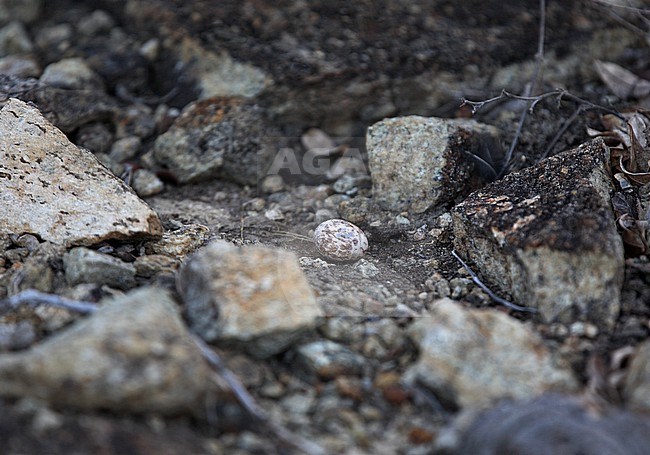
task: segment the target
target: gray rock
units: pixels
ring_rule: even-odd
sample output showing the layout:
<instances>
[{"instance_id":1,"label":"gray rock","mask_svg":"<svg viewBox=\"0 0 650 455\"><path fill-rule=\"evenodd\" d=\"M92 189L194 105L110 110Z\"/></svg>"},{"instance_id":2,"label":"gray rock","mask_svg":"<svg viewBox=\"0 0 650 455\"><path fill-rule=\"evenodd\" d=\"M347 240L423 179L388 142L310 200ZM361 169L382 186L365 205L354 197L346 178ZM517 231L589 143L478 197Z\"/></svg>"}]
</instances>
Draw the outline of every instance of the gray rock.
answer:
<instances>
[{"instance_id":1,"label":"gray rock","mask_svg":"<svg viewBox=\"0 0 650 455\"><path fill-rule=\"evenodd\" d=\"M95 10L90 14L81 19L77 25L77 28L80 33L87 36L95 36L104 33L110 32L115 26L115 21L108 13L102 10Z\"/></svg>"},{"instance_id":2,"label":"gray rock","mask_svg":"<svg viewBox=\"0 0 650 455\"><path fill-rule=\"evenodd\" d=\"M157 216L132 190L100 164L92 154L73 145L64 134L47 121L37 109L17 99L10 99L0 112L0 191L3 195L1 205L3 216L0 222L0 234L12 234L31 233L56 244L77 245L88 245L111 239L132 239L140 237L159 237L162 233L162 226Z\"/></svg>"},{"instance_id":3,"label":"gray rock","mask_svg":"<svg viewBox=\"0 0 650 455\"><path fill-rule=\"evenodd\" d=\"M650 412L650 341L646 341L638 347L627 373L623 393L629 407L646 413Z\"/></svg>"},{"instance_id":4,"label":"gray rock","mask_svg":"<svg viewBox=\"0 0 650 455\"><path fill-rule=\"evenodd\" d=\"M17 21L13 21L0 29L0 56L4 57L5 56L15 54L24 54L32 52L33 48L33 44L22 23Z\"/></svg>"},{"instance_id":5,"label":"gray rock","mask_svg":"<svg viewBox=\"0 0 650 455\"><path fill-rule=\"evenodd\" d=\"M175 43L169 40L163 41L175 58L185 66L184 73L195 82L196 88L201 99L205 99L216 96L254 98L273 83L272 79L262 70L254 65L233 59L223 48L217 52L213 52L202 46L199 40L189 36ZM136 2L127 6L127 16L137 17L141 15L141 9Z\"/></svg>"},{"instance_id":6,"label":"gray rock","mask_svg":"<svg viewBox=\"0 0 650 455\"><path fill-rule=\"evenodd\" d=\"M28 321L20 321L16 322L0 322L0 351L16 350L25 348L31 345L37 339L36 334L32 324Z\"/></svg>"},{"instance_id":7,"label":"gray rock","mask_svg":"<svg viewBox=\"0 0 650 455\"><path fill-rule=\"evenodd\" d=\"M158 176L152 172L146 169L139 169L134 172L131 185L135 192L141 197L149 197L160 193L164 190L165 186Z\"/></svg>"},{"instance_id":8,"label":"gray rock","mask_svg":"<svg viewBox=\"0 0 650 455\"><path fill-rule=\"evenodd\" d=\"M118 162L121 162L133 159L137 154L141 146L141 139L136 136L128 136L116 140L112 145L109 155L112 159Z\"/></svg>"},{"instance_id":9,"label":"gray rock","mask_svg":"<svg viewBox=\"0 0 650 455\"><path fill-rule=\"evenodd\" d=\"M41 73L41 68L35 59L30 56L9 55L0 59L0 74L23 78L35 77L39 77Z\"/></svg>"},{"instance_id":10,"label":"gray rock","mask_svg":"<svg viewBox=\"0 0 650 455\"><path fill-rule=\"evenodd\" d=\"M352 351L343 345L327 340L322 341L317 341L301 346L297 349L298 359L309 373L324 379L332 379L339 376L352 375L361 375L365 362L364 357Z\"/></svg>"},{"instance_id":11,"label":"gray rock","mask_svg":"<svg viewBox=\"0 0 650 455\"><path fill-rule=\"evenodd\" d=\"M520 322L499 311L464 309L460 303L447 299L443 299L434 303L430 317L421 318L409 328L409 335L420 350L420 358L405 376L410 383L416 381L429 387L442 402L461 407L481 407L503 398L529 398L547 391L569 392L577 389L579 384L571 370L561 360L554 357L537 334Z\"/></svg>"},{"instance_id":12,"label":"gray rock","mask_svg":"<svg viewBox=\"0 0 650 455\"><path fill-rule=\"evenodd\" d=\"M174 273L181 262L177 259L169 256L156 254L151 255L146 255L137 257L134 263L136 270L136 275L145 278L150 278L160 273Z\"/></svg>"},{"instance_id":13,"label":"gray rock","mask_svg":"<svg viewBox=\"0 0 650 455\"><path fill-rule=\"evenodd\" d=\"M499 134L495 127L478 123L472 120L429 118L414 116L408 116L382 120L369 128L367 134L367 145L373 197L381 207L387 210L421 213L442 203L451 201L469 187L470 174L474 166L467 154L472 153L485 157L489 149L494 156L494 161L500 153Z\"/></svg>"},{"instance_id":14,"label":"gray rock","mask_svg":"<svg viewBox=\"0 0 650 455\"><path fill-rule=\"evenodd\" d=\"M96 313L26 351L0 355L0 395L7 397L28 397L41 399L54 405L86 409L107 409L122 412L155 412L172 414L195 409L212 387L211 372L179 316L177 308L167 292L154 288L143 288L137 291L105 303Z\"/></svg>"},{"instance_id":15,"label":"gray rock","mask_svg":"<svg viewBox=\"0 0 650 455\"><path fill-rule=\"evenodd\" d=\"M42 11L43 4L43 0L0 0L0 22L3 23L10 20L16 20L27 23L32 22L39 18Z\"/></svg>"},{"instance_id":16,"label":"gray rock","mask_svg":"<svg viewBox=\"0 0 650 455\"><path fill-rule=\"evenodd\" d=\"M77 133L75 142L78 146L86 148L95 153L104 153L108 151L113 141L113 134L105 124L101 123L93 123L80 127Z\"/></svg>"},{"instance_id":17,"label":"gray rock","mask_svg":"<svg viewBox=\"0 0 650 455\"><path fill-rule=\"evenodd\" d=\"M116 101L102 91L74 90L63 89L46 85L34 79L23 79L0 74L0 92L3 100L15 98L36 104L44 116L58 128L65 132L71 132L83 125L88 123L110 119L118 109ZM0 101L1 106L6 103Z\"/></svg>"},{"instance_id":18,"label":"gray rock","mask_svg":"<svg viewBox=\"0 0 650 455\"><path fill-rule=\"evenodd\" d=\"M255 184L263 178L274 154L273 137L279 137L279 133L273 131L265 122L260 108L236 98L212 98L192 103L186 107L170 129L156 139L154 153L156 160L170 170L181 183L204 181L216 177L221 177L242 184Z\"/></svg>"},{"instance_id":19,"label":"gray rock","mask_svg":"<svg viewBox=\"0 0 650 455\"><path fill-rule=\"evenodd\" d=\"M135 286L135 276L136 270L134 265L123 261L115 257L82 247L77 247L69 251L63 258L64 268L67 282L71 285L86 283L95 283L109 286L121 289L129 289Z\"/></svg>"},{"instance_id":20,"label":"gray rock","mask_svg":"<svg viewBox=\"0 0 650 455\"><path fill-rule=\"evenodd\" d=\"M182 266L178 278L178 288L186 304L188 321L192 330L208 341L221 341L242 344L246 350L256 357L266 357L283 351L305 332L313 329L321 311L294 254L287 251L263 247L240 248L223 241L216 241L202 248Z\"/></svg>"},{"instance_id":21,"label":"gray rock","mask_svg":"<svg viewBox=\"0 0 650 455\"><path fill-rule=\"evenodd\" d=\"M610 205L610 193L613 189L608 173L610 153L602 141L598 140L553 157L533 167L511 174L471 195L453 210L455 246L461 256L473 263L477 271L499 291L511 294L515 302L538 309L545 321L569 323L579 320L591 322L600 327L611 327L618 314L624 267L623 246Z\"/></svg>"},{"instance_id":22,"label":"gray rock","mask_svg":"<svg viewBox=\"0 0 650 455\"><path fill-rule=\"evenodd\" d=\"M67 58L56 62L52 63L45 68L40 78L40 82L55 87L67 89L94 90L103 90L104 86L103 82L99 76L88 67L82 58Z\"/></svg>"}]
</instances>

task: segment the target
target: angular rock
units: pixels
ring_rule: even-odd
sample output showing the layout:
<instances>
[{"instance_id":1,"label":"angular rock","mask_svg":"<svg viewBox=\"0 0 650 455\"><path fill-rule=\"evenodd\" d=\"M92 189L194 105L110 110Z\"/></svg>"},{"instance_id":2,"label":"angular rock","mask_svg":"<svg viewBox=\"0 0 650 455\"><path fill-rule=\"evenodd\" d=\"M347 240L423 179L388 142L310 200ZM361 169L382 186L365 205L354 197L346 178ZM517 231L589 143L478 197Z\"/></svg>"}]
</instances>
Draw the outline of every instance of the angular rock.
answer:
<instances>
[{"instance_id":1,"label":"angular rock","mask_svg":"<svg viewBox=\"0 0 650 455\"><path fill-rule=\"evenodd\" d=\"M610 193L614 190L608 173L609 150L600 139L548 159L537 165L512 174L477 191L453 209L454 245L461 256L473 263L476 270L493 286L502 292L509 293L515 302L538 309L545 321L569 323L579 320L591 322L600 327L611 327L618 315L624 267L623 244L617 231L610 203Z\"/></svg>"},{"instance_id":2,"label":"angular rock","mask_svg":"<svg viewBox=\"0 0 650 455\"><path fill-rule=\"evenodd\" d=\"M69 251L63 258L65 273L67 282L71 285L83 283L94 283L106 285L121 289L129 289L135 286L135 276L136 270L134 265L123 261L115 257L82 247L77 247Z\"/></svg>"},{"instance_id":3,"label":"angular rock","mask_svg":"<svg viewBox=\"0 0 650 455\"><path fill-rule=\"evenodd\" d=\"M186 107L168 131L157 138L155 143L154 156L159 163L167 167L181 183L204 181L216 177L221 177L243 184L255 184L264 177L273 155L276 151L271 140L273 136L278 137L280 133L275 133L267 127L259 107L237 98L210 98L192 103Z\"/></svg>"},{"instance_id":4,"label":"angular rock","mask_svg":"<svg viewBox=\"0 0 650 455\"><path fill-rule=\"evenodd\" d=\"M419 360L406 374L408 382L416 381L429 387L443 403L461 407L481 407L503 398L529 398L547 391L569 392L577 389L579 384L569 367L553 356L540 337L532 330L520 322L499 311L465 309L458 303L448 299L443 299L434 303L431 316L422 318L410 327L409 335L421 351Z\"/></svg>"},{"instance_id":5,"label":"angular rock","mask_svg":"<svg viewBox=\"0 0 650 455\"><path fill-rule=\"evenodd\" d=\"M0 112L0 192L2 196L0 205L3 216L0 220L0 235L30 233L57 244L74 245L88 245L110 239L132 239L142 237L159 237L162 233L162 226L157 216L131 189L102 166L92 154L75 146L57 129L44 118L37 109L17 99L11 99Z\"/></svg>"},{"instance_id":6,"label":"angular rock","mask_svg":"<svg viewBox=\"0 0 650 455\"><path fill-rule=\"evenodd\" d=\"M242 344L246 350L256 357L266 357L281 352L305 332L314 328L321 311L294 254L283 250L263 247L252 247L240 248L223 241L215 241L196 252L181 268L178 278L178 288L186 304L187 316L191 329L207 341L221 341Z\"/></svg>"},{"instance_id":7,"label":"angular rock","mask_svg":"<svg viewBox=\"0 0 650 455\"><path fill-rule=\"evenodd\" d=\"M367 134L367 145L373 197L383 209L421 213L439 204L450 201L469 188L471 171L475 167L468 153L473 153L495 163L500 155L499 134L495 127L478 123L472 120L431 118L408 116L382 120L369 128ZM488 151L493 155L491 160L488 155Z\"/></svg>"},{"instance_id":8,"label":"angular rock","mask_svg":"<svg viewBox=\"0 0 650 455\"><path fill-rule=\"evenodd\" d=\"M650 413L650 341L646 341L639 346L630 365L625 382L623 394L629 407L643 412Z\"/></svg>"},{"instance_id":9,"label":"angular rock","mask_svg":"<svg viewBox=\"0 0 650 455\"><path fill-rule=\"evenodd\" d=\"M0 91L1 99L17 98L24 101L29 101L36 104L44 116L58 128L67 133L72 131L85 124L101 120L110 119L118 110L117 103L104 92L97 90L71 90L48 86L33 79L23 79L0 74Z\"/></svg>"},{"instance_id":10,"label":"angular rock","mask_svg":"<svg viewBox=\"0 0 650 455\"><path fill-rule=\"evenodd\" d=\"M174 413L195 409L212 386L210 370L182 321L174 302L166 291L154 288L144 288L107 302L92 315L26 351L0 355L0 396L38 398L54 405L86 409L99 409L143 413L149 412Z\"/></svg>"}]
</instances>

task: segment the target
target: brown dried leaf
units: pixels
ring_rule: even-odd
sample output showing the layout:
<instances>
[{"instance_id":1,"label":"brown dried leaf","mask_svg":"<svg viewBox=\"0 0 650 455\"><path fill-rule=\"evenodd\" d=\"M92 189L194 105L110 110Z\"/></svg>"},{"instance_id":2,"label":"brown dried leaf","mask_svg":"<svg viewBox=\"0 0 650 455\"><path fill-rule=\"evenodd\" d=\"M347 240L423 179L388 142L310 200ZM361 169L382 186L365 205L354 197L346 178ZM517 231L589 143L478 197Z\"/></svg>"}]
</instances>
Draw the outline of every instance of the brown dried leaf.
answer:
<instances>
[{"instance_id":1,"label":"brown dried leaf","mask_svg":"<svg viewBox=\"0 0 650 455\"><path fill-rule=\"evenodd\" d=\"M642 172L638 173L632 172L625 167L623 157L621 155L619 163L621 170L629 180L631 180L640 185L644 185L650 183L650 172Z\"/></svg>"},{"instance_id":2,"label":"brown dried leaf","mask_svg":"<svg viewBox=\"0 0 650 455\"><path fill-rule=\"evenodd\" d=\"M633 73L614 63L596 60L594 64L595 68L601 79L613 94L622 99L637 98L642 98L650 95L650 82L637 76Z\"/></svg>"},{"instance_id":3,"label":"brown dried leaf","mask_svg":"<svg viewBox=\"0 0 650 455\"><path fill-rule=\"evenodd\" d=\"M636 253L642 254L646 252L648 248L645 238L645 230L639 228L635 219L628 214L624 214L617 219L617 224L621 230L623 242Z\"/></svg>"}]
</instances>

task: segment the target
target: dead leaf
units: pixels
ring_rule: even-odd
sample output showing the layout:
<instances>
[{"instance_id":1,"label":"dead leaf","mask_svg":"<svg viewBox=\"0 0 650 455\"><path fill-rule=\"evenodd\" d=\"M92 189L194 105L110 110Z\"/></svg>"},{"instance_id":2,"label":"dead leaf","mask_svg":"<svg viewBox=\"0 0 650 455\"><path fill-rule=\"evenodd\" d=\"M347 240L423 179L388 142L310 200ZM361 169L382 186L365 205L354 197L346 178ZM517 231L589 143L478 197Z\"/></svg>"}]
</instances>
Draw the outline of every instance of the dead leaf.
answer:
<instances>
[{"instance_id":1,"label":"dead leaf","mask_svg":"<svg viewBox=\"0 0 650 455\"><path fill-rule=\"evenodd\" d=\"M634 218L628 214L625 214L617 218L617 224L621 230L623 240L626 246L630 248L635 253L642 254L646 252L648 248L645 238L645 230L640 228Z\"/></svg>"},{"instance_id":2,"label":"dead leaf","mask_svg":"<svg viewBox=\"0 0 650 455\"><path fill-rule=\"evenodd\" d=\"M640 172L642 173L633 172L627 169L624 163L624 158L621 154L619 163L621 170L629 180L631 180L640 185L644 185L650 183L650 172Z\"/></svg>"},{"instance_id":3,"label":"dead leaf","mask_svg":"<svg viewBox=\"0 0 650 455\"><path fill-rule=\"evenodd\" d=\"M626 69L614 63L596 60L594 64L595 68L601 79L613 94L622 99L637 98L642 98L650 95L650 81L643 79Z\"/></svg>"}]
</instances>

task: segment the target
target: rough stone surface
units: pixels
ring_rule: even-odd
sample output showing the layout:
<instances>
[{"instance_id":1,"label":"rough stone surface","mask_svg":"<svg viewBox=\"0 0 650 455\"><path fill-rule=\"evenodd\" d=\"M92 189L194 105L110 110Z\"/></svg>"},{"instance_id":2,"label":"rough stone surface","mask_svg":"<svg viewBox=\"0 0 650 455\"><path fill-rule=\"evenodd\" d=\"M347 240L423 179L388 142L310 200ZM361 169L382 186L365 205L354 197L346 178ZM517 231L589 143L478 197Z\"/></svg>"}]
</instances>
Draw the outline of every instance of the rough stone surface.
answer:
<instances>
[{"instance_id":1,"label":"rough stone surface","mask_svg":"<svg viewBox=\"0 0 650 455\"><path fill-rule=\"evenodd\" d=\"M67 133L73 131L82 125L96 121L110 119L117 111L117 102L102 91L72 90L49 86L32 79L23 79L0 74L0 104L4 105L3 101L12 98L17 98L23 101L35 103L45 117L58 128Z\"/></svg>"},{"instance_id":2,"label":"rough stone surface","mask_svg":"<svg viewBox=\"0 0 650 455\"><path fill-rule=\"evenodd\" d=\"M131 185L135 192L141 197L149 197L161 193L165 187L164 183L156 176L156 174L146 169L139 169L134 172Z\"/></svg>"},{"instance_id":3,"label":"rough stone surface","mask_svg":"<svg viewBox=\"0 0 650 455\"><path fill-rule=\"evenodd\" d=\"M471 195L453 210L455 246L460 255L471 262L479 273L499 290L511 294L516 303L538 308L544 320L569 323L577 320L588 321L602 327L610 327L618 315L624 264L622 241L616 229L614 216L610 207L610 193L613 189L608 173L609 152L606 146L599 140L553 157L533 167L511 174Z\"/></svg>"},{"instance_id":4,"label":"rough stone surface","mask_svg":"<svg viewBox=\"0 0 650 455\"><path fill-rule=\"evenodd\" d=\"M134 265L123 261L115 257L82 247L77 247L69 251L63 258L65 273L67 282L71 285L83 283L94 283L103 284L121 289L129 289L135 286L135 276L136 270Z\"/></svg>"},{"instance_id":5,"label":"rough stone surface","mask_svg":"<svg viewBox=\"0 0 650 455\"><path fill-rule=\"evenodd\" d=\"M321 311L294 254L287 251L265 247L254 247L240 248L223 241L216 241L202 248L182 266L179 274L178 287L186 304L188 321L192 330L208 341L226 341L241 343L253 356L266 357L284 350L303 333L314 328Z\"/></svg>"},{"instance_id":6,"label":"rough stone surface","mask_svg":"<svg viewBox=\"0 0 650 455\"><path fill-rule=\"evenodd\" d=\"M260 108L237 98L211 98L192 103L186 107L168 132L158 137L155 143L154 156L159 163L169 168L170 172L182 183L204 181L216 177L221 177L243 184L255 184L265 176L265 172L275 151L271 140L279 135L266 127Z\"/></svg>"},{"instance_id":7,"label":"rough stone surface","mask_svg":"<svg viewBox=\"0 0 650 455\"><path fill-rule=\"evenodd\" d=\"M478 123L472 120L429 118L414 116L384 119L369 128L367 134L367 144L369 163L372 181L372 194L382 208L399 212L406 211L421 213L442 203L451 201L469 188L471 171L474 167L469 152L486 158L487 150L492 152L495 159L500 152L498 131L494 127Z\"/></svg>"},{"instance_id":8,"label":"rough stone surface","mask_svg":"<svg viewBox=\"0 0 650 455\"><path fill-rule=\"evenodd\" d=\"M167 255L176 258L185 256L193 252L206 243L209 236L209 229L205 226L198 224L184 225L178 229L170 231L164 233L161 239L147 244L146 251L150 253Z\"/></svg>"},{"instance_id":9,"label":"rough stone surface","mask_svg":"<svg viewBox=\"0 0 650 455\"><path fill-rule=\"evenodd\" d=\"M100 164L92 154L76 147L58 130L45 119L36 108L16 99L11 99L0 112L0 188L3 217L0 221L0 234L12 234L31 233L54 243L72 245L87 245L110 239L128 239L140 237L156 237L162 235L162 227L157 216L132 190Z\"/></svg>"},{"instance_id":10,"label":"rough stone surface","mask_svg":"<svg viewBox=\"0 0 650 455\"><path fill-rule=\"evenodd\" d=\"M108 409L118 411L174 413L193 409L211 388L210 371L199 350L193 342L179 315L174 303L167 292L154 288L145 288L106 303L94 314L27 351L0 355L0 396L39 398L54 405L86 409Z\"/></svg>"},{"instance_id":11,"label":"rough stone surface","mask_svg":"<svg viewBox=\"0 0 650 455\"><path fill-rule=\"evenodd\" d=\"M447 299L435 302L430 316L419 320L409 328L409 334L420 350L420 359L407 373L408 381L417 381L429 387L442 402L461 407L480 407L503 398L529 398L547 391L569 392L577 389L578 383L572 371L558 359L554 358L538 334L518 321L501 312L490 310L463 309L460 303Z\"/></svg>"},{"instance_id":12,"label":"rough stone surface","mask_svg":"<svg viewBox=\"0 0 650 455\"><path fill-rule=\"evenodd\" d=\"M627 401L629 407L648 413L650 413L650 341L647 341L638 347L628 371L624 389L624 395Z\"/></svg>"}]
</instances>

